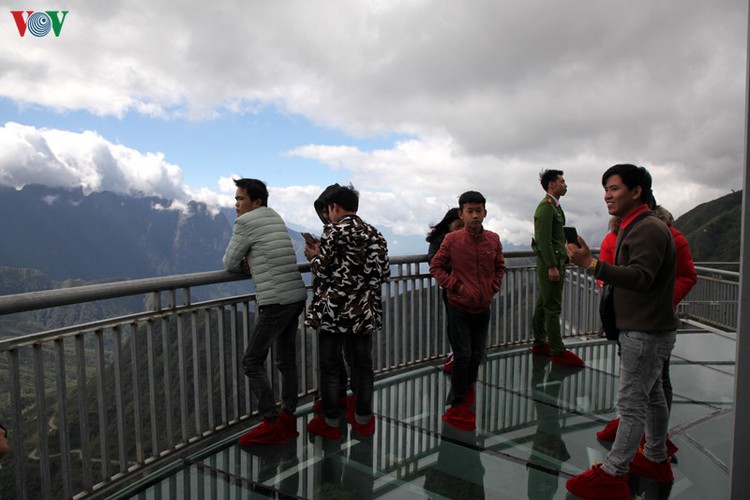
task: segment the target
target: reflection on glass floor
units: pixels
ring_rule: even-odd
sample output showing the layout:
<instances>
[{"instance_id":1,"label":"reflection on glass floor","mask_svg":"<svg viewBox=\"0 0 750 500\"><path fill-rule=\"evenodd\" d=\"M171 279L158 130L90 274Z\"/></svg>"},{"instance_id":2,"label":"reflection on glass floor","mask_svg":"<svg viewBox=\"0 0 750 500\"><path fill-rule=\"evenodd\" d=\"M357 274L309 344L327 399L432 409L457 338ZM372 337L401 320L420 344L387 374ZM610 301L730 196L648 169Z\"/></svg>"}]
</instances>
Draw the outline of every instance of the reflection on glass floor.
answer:
<instances>
[{"instance_id":1,"label":"reflection on glass floor","mask_svg":"<svg viewBox=\"0 0 750 500\"><path fill-rule=\"evenodd\" d=\"M342 441L333 442L309 438L304 428L311 417L308 406L301 409L299 440L285 445L251 449L238 447L235 436L198 457L184 461L184 468L132 498L333 498L337 499L396 498L454 498L541 499L566 498L565 481L603 458L607 451L594 435L614 416L618 363L615 345L596 341L571 344L586 363L585 369L568 369L549 364L549 358L532 356L527 348L490 355L477 385L476 432L457 431L440 420L451 384L436 364L378 382L374 404L378 416L375 436L359 438L342 422ZM734 336L685 328L681 333L671 360L674 398L669 435L680 448L674 468L675 483L666 489L659 483L631 478L631 491L643 498L705 499L727 497L734 362Z\"/></svg>"}]
</instances>

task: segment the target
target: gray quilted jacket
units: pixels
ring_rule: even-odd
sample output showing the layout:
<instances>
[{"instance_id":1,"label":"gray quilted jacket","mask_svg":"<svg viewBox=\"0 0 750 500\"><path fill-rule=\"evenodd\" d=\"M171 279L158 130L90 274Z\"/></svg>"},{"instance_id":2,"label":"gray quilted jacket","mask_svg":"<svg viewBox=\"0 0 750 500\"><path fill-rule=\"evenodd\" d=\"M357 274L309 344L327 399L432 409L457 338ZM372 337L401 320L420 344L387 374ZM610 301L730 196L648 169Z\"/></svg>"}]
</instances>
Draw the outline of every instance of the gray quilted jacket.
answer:
<instances>
[{"instance_id":1,"label":"gray quilted jacket","mask_svg":"<svg viewBox=\"0 0 750 500\"><path fill-rule=\"evenodd\" d=\"M307 296L304 283L298 270L297 261L288 232L283 220L273 209L266 207L259 207L237 218L234 223L232 236L223 259L223 264L226 270L232 272L241 272L241 261L246 255L255 285L258 305L289 304L305 300Z\"/></svg>"}]
</instances>

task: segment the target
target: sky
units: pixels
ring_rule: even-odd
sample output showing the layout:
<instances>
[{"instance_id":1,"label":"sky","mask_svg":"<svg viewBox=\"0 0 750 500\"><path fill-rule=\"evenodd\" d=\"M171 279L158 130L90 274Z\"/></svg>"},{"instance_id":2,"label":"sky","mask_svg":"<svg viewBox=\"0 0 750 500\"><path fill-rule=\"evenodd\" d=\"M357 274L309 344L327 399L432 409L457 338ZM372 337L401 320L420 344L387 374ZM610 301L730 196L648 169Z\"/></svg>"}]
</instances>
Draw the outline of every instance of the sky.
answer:
<instances>
[{"instance_id":1,"label":"sky","mask_svg":"<svg viewBox=\"0 0 750 500\"><path fill-rule=\"evenodd\" d=\"M392 255L426 253L425 233L466 190L479 190L488 200L485 227L497 232L508 248L529 246L533 230L533 211L544 194L537 177L542 168L563 169L569 190L562 202L569 223L595 247L604 235L608 222L600 175L614 163L634 163L650 169L657 200L677 217L697 205L742 188L747 40L747 2L736 0L631 0L627 1L456 0L251 0L183 1L5 0L0 8L0 184L19 188L32 184L166 196L177 210L190 200L203 201L213 208L233 205L233 176L264 179L270 190L269 204L295 229L321 231L311 203L328 183L351 183L361 192L360 215L387 233ZM28 12L53 11L46 23L59 29L41 37L35 21L26 26Z\"/></svg>"}]
</instances>

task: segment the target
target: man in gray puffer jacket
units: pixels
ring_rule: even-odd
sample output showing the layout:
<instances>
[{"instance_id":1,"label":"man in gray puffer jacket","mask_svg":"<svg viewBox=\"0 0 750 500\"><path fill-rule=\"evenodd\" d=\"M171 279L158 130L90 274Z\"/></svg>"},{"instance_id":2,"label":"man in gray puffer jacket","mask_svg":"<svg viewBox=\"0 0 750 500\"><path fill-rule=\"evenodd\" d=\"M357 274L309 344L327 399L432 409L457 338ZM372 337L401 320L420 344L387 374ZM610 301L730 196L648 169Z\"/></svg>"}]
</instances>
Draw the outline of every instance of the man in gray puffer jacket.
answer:
<instances>
[{"instance_id":1,"label":"man in gray puffer jacket","mask_svg":"<svg viewBox=\"0 0 750 500\"><path fill-rule=\"evenodd\" d=\"M267 205L268 192L265 184L260 180L243 178L234 181L237 187L235 199L237 216L233 226L233 233L223 259L224 268L231 272L244 272L252 275L255 284L258 309L258 321L242 361L243 367L254 394L258 399L258 410L263 419L260 425L243 435L239 440L240 445L280 444L297 435L295 414L298 398L298 379L296 357L296 341L299 317L303 310L307 294L304 283L298 269L297 261L287 229L281 217ZM275 342L277 367L281 375L282 397L281 412L277 407L269 379L264 365L270 349Z\"/></svg>"}]
</instances>

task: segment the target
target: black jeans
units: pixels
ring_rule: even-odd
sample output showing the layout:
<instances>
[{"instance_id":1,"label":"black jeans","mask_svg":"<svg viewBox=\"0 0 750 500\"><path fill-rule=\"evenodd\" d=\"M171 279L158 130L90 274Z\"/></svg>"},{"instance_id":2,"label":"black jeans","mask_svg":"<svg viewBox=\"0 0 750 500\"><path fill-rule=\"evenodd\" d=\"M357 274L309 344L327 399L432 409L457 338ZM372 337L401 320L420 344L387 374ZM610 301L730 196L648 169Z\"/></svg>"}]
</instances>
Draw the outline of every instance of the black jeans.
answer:
<instances>
[{"instance_id":1,"label":"black jeans","mask_svg":"<svg viewBox=\"0 0 750 500\"><path fill-rule=\"evenodd\" d=\"M304 300L296 303L285 305L277 304L258 306L258 321L242 361L245 374L249 379L252 391L258 400L258 409L261 416L267 418L274 418L278 416L278 409L265 366L265 362L271 347L275 343L276 366L281 375L282 408L292 414L296 409L298 398L298 379L296 357L296 343L299 317L304 308Z\"/></svg>"},{"instance_id":2,"label":"black jeans","mask_svg":"<svg viewBox=\"0 0 750 500\"><path fill-rule=\"evenodd\" d=\"M454 357L451 379L451 389L452 397L450 401L451 406L457 406L464 403L469 384L476 383L479 368L485 356L489 322L490 318L490 310L479 313L471 313L447 304L448 320L448 335Z\"/></svg>"},{"instance_id":3,"label":"black jeans","mask_svg":"<svg viewBox=\"0 0 750 500\"><path fill-rule=\"evenodd\" d=\"M356 397L356 414L363 416L372 415L372 404L374 379L372 349L372 335L355 335L318 330L318 342L320 366L320 394L322 409L327 419L336 420L341 417L341 410L339 406L339 398L346 387L341 387L342 347L351 373L351 381L352 389Z\"/></svg>"}]
</instances>

